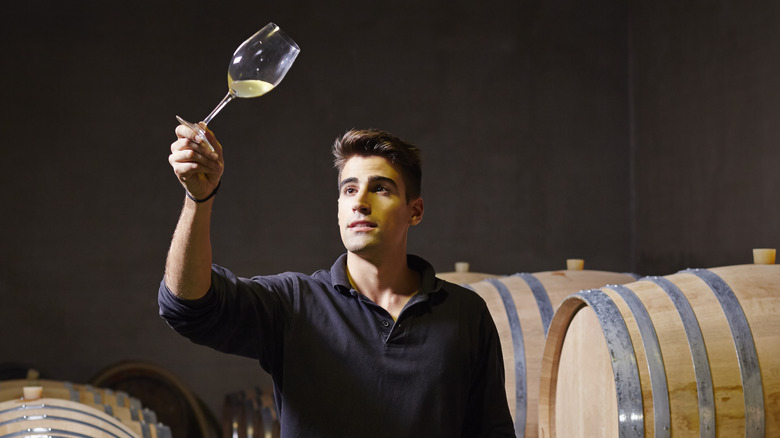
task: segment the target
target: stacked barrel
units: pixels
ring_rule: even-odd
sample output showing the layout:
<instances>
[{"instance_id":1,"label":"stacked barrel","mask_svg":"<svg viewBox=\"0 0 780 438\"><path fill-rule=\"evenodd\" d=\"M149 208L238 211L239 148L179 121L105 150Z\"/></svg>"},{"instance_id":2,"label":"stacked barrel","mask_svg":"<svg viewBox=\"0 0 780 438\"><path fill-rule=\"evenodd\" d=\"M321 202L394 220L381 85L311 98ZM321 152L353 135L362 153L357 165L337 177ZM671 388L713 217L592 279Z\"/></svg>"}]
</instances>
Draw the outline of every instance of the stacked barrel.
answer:
<instances>
[{"instance_id":1,"label":"stacked barrel","mask_svg":"<svg viewBox=\"0 0 780 438\"><path fill-rule=\"evenodd\" d=\"M505 276L478 275L470 277L463 272L445 273L439 276L451 281L474 278L474 283L462 283L484 297L498 328L505 364L507 397L518 437L659 437L682 436L723 437L741 436L750 437L780 436L780 278L780 266L774 265L774 250L754 250L755 264L703 269L691 269L663 277L638 278L630 274L583 270L572 260L567 270Z\"/></svg>"},{"instance_id":2,"label":"stacked barrel","mask_svg":"<svg viewBox=\"0 0 780 438\"><path fill-rule=\"evenodd\" d=\"M478 293L486 302L497 327L503 354L505 373L505 383L509 407L515 424L516 436L521 437L537 436L537 412L542 354L549 325L557 308L566 297L580 290L597 287L610 283L629 283L637 278L631 274L610 272L584 269L584 262L579 259L569 259L565 270L524 273L502 276L464 272L460 264L456 265L456 271L439 274L439 278L458 283ZM461 283L465 280L478 280L472 283Z\"/></svg>"},{"instance_id":3,"label":"stacked barrel","mask_svg":"<svg viewBox=\"0 0 780 438\"><path fill-rule=\"evenodd\" d=\"M224 401L222 415L222 437L227 438L277 438L281 437L279 418L275 407L272 388L253 388L251 389L227 394Z\"/></svg>"},{"instance_id":4,"label":"stacked barrel","mask_svg":"<svg viewBox=\"0 0 780 438\"><path fill-rule=\"evenodd\" d=\"M148 438L171 438L171 432L168 427L158 422L155 412L143 407L140 402L123 392L86 385L50 380L43 380L34 377L26 379L0 381L0 436L68 436Z\"/></svg>"},{"instance_id":5,"label":"stacked barrel","mask_svg":"<svg viewBox=\"0 0 780 438\"><path fill-rule=\"evenodd\" d=\"M610 285L597 289L581 291L566 298L559 307L551 323L544 351L539 404L540 435L546 437L643 437L647 436L758 437L780 436L780 266L774 265L774 252L764 264L728 266L709 269L691 269L663 277L648 277L626 285Z\"/></svg>"},{"instance_id":6,"label":"stacked barrel","mask_svg":"<svg viewBox=\"0 0 780 438\"><path fill-rule=\"evenodd\" d=\"M142 361L122 361L104 368L91 378L90 383L95 386L109 388L131 394L147 407L156 412L158 416L172 431L172 438L216 438L219 433L218 421L207 407L176 374L153 363Z\"/></svg>"}]
</instances>

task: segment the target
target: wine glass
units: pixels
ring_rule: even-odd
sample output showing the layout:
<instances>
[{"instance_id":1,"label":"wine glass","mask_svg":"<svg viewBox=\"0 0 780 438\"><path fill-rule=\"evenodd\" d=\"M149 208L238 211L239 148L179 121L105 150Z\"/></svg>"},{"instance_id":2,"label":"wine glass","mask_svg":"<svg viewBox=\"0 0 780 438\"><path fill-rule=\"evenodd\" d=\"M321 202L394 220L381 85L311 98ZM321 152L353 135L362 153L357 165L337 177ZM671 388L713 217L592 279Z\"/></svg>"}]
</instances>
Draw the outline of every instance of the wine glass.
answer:
<instances>
[{"instance_id":1,"label":"wine glass","mask_svg":"<svg viewBox=\"0 0 780 438\"><path fill-rule=\"evenodd\" d=\"M278 85L284 77L301 50L298 45L274 23L269 23L241 44L234 53L231 59L228 70L228 93L207 117L199 124L193 124L176 115L179 122L198 133L208 147L214 152L213 146L208 142L203 126L207 125L233 98L249 98L262 96Z\"/></svg>"}]
</instances>

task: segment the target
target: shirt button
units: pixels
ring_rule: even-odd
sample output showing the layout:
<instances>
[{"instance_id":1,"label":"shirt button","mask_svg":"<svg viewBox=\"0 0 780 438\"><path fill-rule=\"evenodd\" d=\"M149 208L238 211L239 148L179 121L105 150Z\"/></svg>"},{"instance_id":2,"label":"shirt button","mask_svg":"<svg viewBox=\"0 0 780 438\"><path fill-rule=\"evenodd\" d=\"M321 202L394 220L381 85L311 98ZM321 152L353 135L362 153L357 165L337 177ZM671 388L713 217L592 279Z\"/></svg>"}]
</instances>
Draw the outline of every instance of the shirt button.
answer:
<instances>
[{"instance_id":1,"label":"shirt button","mask_svg":"<svg viewBox=\"0 0 780 438\"><path fill-rule=\"evenodd\" d=\"M389 327L390 324L389 321L385 320L384 319L381 323L383 327Z\"/></svg>"}]
</instances>

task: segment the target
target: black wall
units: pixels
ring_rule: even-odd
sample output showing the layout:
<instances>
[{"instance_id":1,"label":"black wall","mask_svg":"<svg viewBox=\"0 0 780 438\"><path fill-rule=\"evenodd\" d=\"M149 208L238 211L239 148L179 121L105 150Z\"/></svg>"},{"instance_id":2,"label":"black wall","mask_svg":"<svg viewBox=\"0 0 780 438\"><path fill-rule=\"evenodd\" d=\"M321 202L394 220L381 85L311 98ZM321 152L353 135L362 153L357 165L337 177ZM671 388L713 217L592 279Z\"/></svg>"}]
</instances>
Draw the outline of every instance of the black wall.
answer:
<instances>
[{"instance_id":1,"label":"black wall","mask_svg":"<svg viewBox=\"0 0 780 438\"><path fill-rule=\"evenodd\" d=\"M778 7L771 2L749 8L740 2L608 1L339 1L123 2L48 0L17 5L0 29L3 65L0 116L3 145L0 198L0 297L1 361L29 363L54 378L82 382L119 360L151 360L178 375L217 413L224 394L269 381L255 362L194 346L171 331L157 315L156 297L168 244L184 195L166 161L178 114L193 121L205 116L226 93L226 67L234 47L269 21L275 21L299 43L303 51L281 86L264 97L233 102L210 124L225 148L226 171L214 213L214 260L241 275L327 268L342 251L336 224L336 173L330 166L329 145L349 127L386 129L423 148L425 219L411 234L410 250L426 257L441 271L450 271L455 261L470 261L472 270L504 274L561 269L567 257L586 258L586 268L665 275L680 269L750 262L751 247L776 245L778 139Z\"/></svg>"},{"instance_id":2,"label":"black wall","mask_svg":"<svg viewBox=\"0 0 780 438\"><path fill-rule=\"evenodd\" d=\"M631 2L631 47L632 139L636 208L633 234L637 269L665 273L683 268L729 265L750 262L750 248L767 246L776 247L780 240L777 218L780 213L779 184L780 144L780 90L777 80L780 75L780 29L776 25L780 19L780 3L760 2L748 5L735 1L664 2Z\"/></svg>"}]
</instances>

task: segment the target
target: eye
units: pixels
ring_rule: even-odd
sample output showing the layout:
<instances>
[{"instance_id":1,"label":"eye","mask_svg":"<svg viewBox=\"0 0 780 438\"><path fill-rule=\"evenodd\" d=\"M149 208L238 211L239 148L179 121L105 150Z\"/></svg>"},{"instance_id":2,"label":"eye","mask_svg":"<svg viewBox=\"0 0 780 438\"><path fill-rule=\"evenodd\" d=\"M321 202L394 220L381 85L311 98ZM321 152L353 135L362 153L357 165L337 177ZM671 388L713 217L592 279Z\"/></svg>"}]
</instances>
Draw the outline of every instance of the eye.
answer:
<instances>
[{"instance_id":1,"label":"eye","mask_svg":"<svg viewBox=\"0 0 780 438\"><path fill-rule=\"evenodd\" d=\"M350 195L356 193L356 188L351 186L345 186L343 189L342 193L345 195Z\"/></svg>"}]
</instances>

